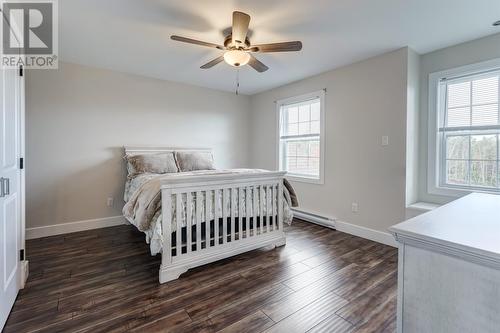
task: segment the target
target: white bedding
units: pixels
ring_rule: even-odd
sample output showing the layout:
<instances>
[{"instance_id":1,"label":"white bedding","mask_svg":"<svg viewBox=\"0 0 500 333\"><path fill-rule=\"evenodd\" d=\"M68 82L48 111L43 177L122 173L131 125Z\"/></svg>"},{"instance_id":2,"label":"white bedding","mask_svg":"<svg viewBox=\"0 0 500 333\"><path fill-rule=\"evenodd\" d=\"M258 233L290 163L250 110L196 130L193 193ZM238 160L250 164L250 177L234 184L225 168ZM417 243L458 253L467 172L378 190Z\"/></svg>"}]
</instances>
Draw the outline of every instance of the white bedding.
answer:
<instances>
[{"instance_id":1,"label":"white bedding","mask_svg":"<svg viewBox=\"0 0 500 333\"><path fill-rule=\"evenodd\" d=\"M228 169L226 170L214 170L198 171L164 174L161 175L148 173L137 176L132 179L127 181L125 189L124 199L127 203L124 209L124 213L128 209L130 213L130 207L127 207L131 199L138 196L139 192L156 180L187 175L204 174L245 173L254 173L263 172L266 170L250 169ZM154 255L161 252L163 242L162 231L162 220L161 209L158 209L152 218L148 220L146 224L140 222L129 214L125 214L128 221L146 234L146 241L150 244L151 254ZM232 196L228 192L228 199L231 198L233 202L230 206L230 200L226 200L226 206L222 207L222 196L219 195L218 211L217 215L222 218L224 208L229 215L231 205L235 211L233 215L238 216L239 212L239 203L238 196ZM290 206L289 200L284 200L284 223L291 223L293 216ZM176 201L172 199L172 230L176 230L177 225L176 208ZM206 203L205 196L203 193L201 208L201 222L206 222ZM277 205L275 199L272 206L264 209L264 215L275 215L277 212ZM213 220L215 216L214 203L213 195L209 200L209 220ZM196 193L192 193L190 204L194 212L196 204ZM182 203L181 207L185 213L186 209L186 196L182 196ZM243 200L243 216L246 217L247 213L246 200ZM182 226L186 226L185 215L181 214L182 217L180 222ZM254 207L249 207L248 213L251 218L254 214ZM196 216L193 212L191 225L196 224ZM257 207L259 207L260 197L259 191L257 191ZM247 197L246 190L243 190L243 197ZM263 199L266 203L266 193L264 193ZM253 199L253 191L250 194ZM260 212L256 214L259 216ZM285 191L285 197L287 192Z\"/></svg>"}]
</instances>

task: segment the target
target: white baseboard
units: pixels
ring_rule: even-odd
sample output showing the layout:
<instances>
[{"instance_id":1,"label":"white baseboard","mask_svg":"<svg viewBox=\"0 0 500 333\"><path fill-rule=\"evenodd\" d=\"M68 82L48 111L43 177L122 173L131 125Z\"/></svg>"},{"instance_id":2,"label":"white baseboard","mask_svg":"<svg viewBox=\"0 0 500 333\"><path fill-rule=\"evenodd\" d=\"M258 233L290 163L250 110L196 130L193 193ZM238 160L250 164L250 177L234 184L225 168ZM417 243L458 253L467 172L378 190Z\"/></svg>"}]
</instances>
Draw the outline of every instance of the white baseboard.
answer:
<instances>
[{"instance_id":1,"label":"white baseboard","mask_svg":"<svg viewBox=\"0 0 500 333\"><path fill-rule=\"evenodd\" d=\"M129 224L123 216L114 216L110 217L103 218L78 221L46 226L41 227L29 228L26 229L26 239L33 239L68 233L76 232L107 227L125 224Z\"/></svg>"},{"instance_id":2,"label":"white baseboard","mask_svg":"<svg viewBox=\"0 0 500 333\"><path fill-rule=\"evenodd\" d=\"M398 245L392 234L368 228L337 220L335 224L336 226L336 230L356 236L371 240L380 243L393 247L397 247Z\"/></svg>"},{"instance_id":3,"label":"white baseboard","mask_svg":"<svg viewBox=\"0 0 500 333\"><path fill-rule=\"evenodd\" d=\"M293 209L294 216L305 221L327 227L342 232L367 239L390 246L397 247L397 243L394 238L390 233L376 230L356 225L330 218L328 218L315 214L295 209Z\"/></svg>"}]
</instances>

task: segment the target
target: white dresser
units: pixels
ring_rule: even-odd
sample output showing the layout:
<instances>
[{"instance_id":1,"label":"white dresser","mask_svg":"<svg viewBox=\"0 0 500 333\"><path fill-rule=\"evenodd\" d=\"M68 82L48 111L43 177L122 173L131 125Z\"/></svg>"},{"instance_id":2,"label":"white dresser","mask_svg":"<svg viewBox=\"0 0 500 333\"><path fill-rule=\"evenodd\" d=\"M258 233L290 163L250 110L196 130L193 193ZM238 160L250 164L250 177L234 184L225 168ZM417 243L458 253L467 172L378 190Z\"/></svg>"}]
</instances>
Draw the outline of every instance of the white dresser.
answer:
<instances>
[{"instance_id":1,"label":"white dresser","mask_svg":"<svg viewBox=\"0 0 500 333\"><path fill-rule=\"evenodd\" d=\"M411 333L416 332L423 333L472 332L476 333L491 332L500 333L500 195L478 194L471 194L453 202L389 228L399 243L398 294L398 332Z\"/></svg>"}]
</instances>

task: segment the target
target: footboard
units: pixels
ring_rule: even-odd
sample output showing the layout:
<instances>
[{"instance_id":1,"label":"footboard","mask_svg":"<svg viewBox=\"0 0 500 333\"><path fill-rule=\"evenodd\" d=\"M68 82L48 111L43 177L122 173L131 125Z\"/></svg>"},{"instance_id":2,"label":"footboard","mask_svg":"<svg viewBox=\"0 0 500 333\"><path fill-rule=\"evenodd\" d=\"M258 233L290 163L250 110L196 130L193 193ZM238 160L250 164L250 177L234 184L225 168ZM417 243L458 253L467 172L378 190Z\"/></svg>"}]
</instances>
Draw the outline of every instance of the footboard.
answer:
<instances>
[{"instance_id":1,"label":"footboard","mask_svg":"<svg viewBox=\"0 0 500 333\"><path fill-rule=\"evenodd\" d=\"M188 269L258 248L270 245L280 246L285 244L285 235L283 229L284 202L283 197L283 179L285 172L265 172L246 174L225 174L182 176L166 180L162 184L162 227L163 239L162 262L160 270L160 284L176 279Z\"/></svg>"}]
</instances>

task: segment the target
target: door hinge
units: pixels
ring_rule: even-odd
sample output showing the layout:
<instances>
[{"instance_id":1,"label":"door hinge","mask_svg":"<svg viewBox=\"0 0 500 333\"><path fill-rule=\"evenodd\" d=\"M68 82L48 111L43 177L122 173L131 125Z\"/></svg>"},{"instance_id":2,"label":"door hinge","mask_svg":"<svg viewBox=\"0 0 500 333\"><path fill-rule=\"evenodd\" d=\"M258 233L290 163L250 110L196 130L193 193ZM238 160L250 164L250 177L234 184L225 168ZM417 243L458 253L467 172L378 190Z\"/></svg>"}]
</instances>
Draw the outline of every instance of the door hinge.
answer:
<instances>
[{"instance_id":1,"label":"door hinge","mask_svg":"<svg viewBox=\"0 0 500 333\"><path fill-rule=\"evenodd\" d=\"M20 65L19 70L19 76L22 77L23 77L24 73L23 67L24 66Z\"/></svg>"},{"instance_id":2,"label":"door hinge","mask_svg":"<svg viewBox=\"0 0 500 333\"><path fill-rule=\"evenodd\" d=\"M25 251L26 250L22 249L20 251L20 261L24 261L25 259Z\"/></svg>"},{"instance_id":3,"label":"door hinge","mask_svg":"<svg viewBox=\"0 0 500 333\"><path fill-rule=\"evenodd\" d=\"M19 166L22 171L24 168L24 158L20 158Z\"/></svg>"}]
</instances>

